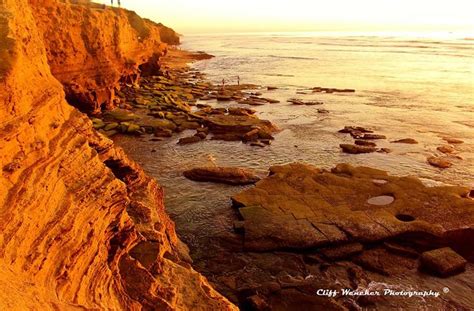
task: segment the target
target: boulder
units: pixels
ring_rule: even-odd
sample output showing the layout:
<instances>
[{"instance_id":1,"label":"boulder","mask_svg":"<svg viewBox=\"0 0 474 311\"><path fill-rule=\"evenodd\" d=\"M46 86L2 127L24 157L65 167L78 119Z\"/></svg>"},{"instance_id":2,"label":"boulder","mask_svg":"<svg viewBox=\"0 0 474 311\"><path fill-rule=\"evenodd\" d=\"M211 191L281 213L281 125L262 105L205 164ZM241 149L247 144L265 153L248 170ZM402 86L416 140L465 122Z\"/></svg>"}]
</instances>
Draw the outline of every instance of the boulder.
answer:
<instances>
[{"instance_id":1,"label":"boulder","mask_svg":"<svg viewBox=\"0 0 474 311\"><path fill-rule=\"evenodd\" d=\"M376 147L376 143L370 141L362 140L355 140L355 144L361 146L363 146Z\"/></svg>"},{"instance_id":2,"label":"boulder","mask_svg":"<svg viewBox=\"0 0 474 311\"><path fill-rule=\"evenodd\" d=\"M382 139L386 139L386 136L378 134L367 133L365 134L361 137L361 139L374 140Z\"/></svg>"},{"instance_id":3,"label":"boulder","mask_svg":"<svg viewBox=\"0 0 474 311\"><path fill-rule=\"evenodd\" d=\"M461 144L465 142L463 141L462 140L450 137L444 137L443 140L444 140L450 144Z\"/></svg>"},{"instance_id":4,"label":"boulder","mask_svg":"<svg viewBox=\"0 0 474 311\"><path fill-rule=\"evenodd\" d=\"M257 112L254 110L249 108L231 107L232 108L228 108L228 111L229 115L248 116L255 114Z\"/></svg>"},{"instance_id":5,"label":"boulder","mask_svg":"<svg viewBox=\"0 0 474 311\"><path fill-rule=\"evenodd\" d=\"M178 144L181 145L196 143L202 141L202 138L197 136L188 136L190 137L186 137L179 139Z\"/></svg>"},{"instance_id":6,"label":"boulder","mask_svg":"<svg viewBox=\"0 0 474 311\"><path fill-rule=\"evenodd\" d=\"M259 138L259 129L254 129L244 134L242 138L242 141L246 142L255 141Z\"/></svg>"},{"instance_id":7,"label":"boulder","mask_svg":"<svg viewBox=\"0 0 474 311\"><path fill-rule=\"evenodd\" d=\"M154 133L154 136L159 137L171 137L173 133L174 132L168 129L157 128Z\"/></svg>"},{"instance_id":8,"label":"boulder","mask_svg":"<svg viewBox=\"0 0 474 311\"><path fill-rule=\"evenodd\" d=\"M131 112L126 110L120 109L115 109L115 110L107 112L105 115L106 118L118 121L130 121L134 120L138 118L138 116Z\"/></svg>"},{"instance_id":9,"label":"boulder","mask_svg":"<svg viewBox=\"0 0 474 311\"><path fill-rule=\"evenodd\" d=\"M268 98L264 98L262 99L271 104L280 103L280 101L275 99Z\"/></svg>"},{"instance_id":10,"label":"boulder","mask_svg":"<svg viewBox=\"0 0 474 311\"><path fill-rule=\"evenodd\" d=\"M140 133L140 129L141 129L139 125L131 123L131 124L128 125L126 132L130 134L135 134Z\"/></svg>"},{"instance_id":11,"label":"boulder","mask_svg":"<svg viewBox=\"0 0 474 311\"><path fill-rule=\"evenodd\" d=\"M103 120L102 120L98 118L94 118L92 119L93 127L98 130L104 128L106 125Z\"/></svg>"},{"instance_id":12,"label":"boulder","mask_svg":"<svg viewBox=\"0 0 474 311\"><path fill-rule=\"evenodd\" d=\"M148 120L141 120L139 123L140 126L145 127L151 127L157 130L160 129L167 129L172 131L176 129L176 127L177 127L175 123L167 119L152 119L150 120L146 119Z\"/></svg>"},{"instance_id":13,"label":"boulder","mask_svg":"<svg viewBox=\"0 0 474 311\"><path fill-rule=\"evenodd\" d=\"M341 133L347 133L349 134L354 138L358 139L363 137L364 133L373 133L373 131L362 127L356 126L346 126L341 130L338 131Z\"/></svg>"},{"instance_id":14,"label":"boulder","mask_svg":"<svg viewBox=\"0 0 474 311\"><path fill-rule=\"evenodd\" d=\"M211 140L215 140L230 141L241 141L242 139L242 135L234 133L226 133L228 134L222 133L224 134L213 134L213 137L212 135Z\"/></svg>"},{"instance_id":15,"label":"boulder","mask_svg":"<svg viewBox=\"0 0 474 311\"><path fill-rule=\"evenodd\" d=\"M278 131L278 128L269 121L259 119L253 116L225 115L209 115L203 121L209 129L211 133L216 134L238 134L242 136L247 133L257 128L264 130L270 133L274 133Z\"/></svg>"},{"instance_id":16,"label":"boulder","mask_svg":"<svg viewBox=\"0 0 474 311\"><path fill-rule=\"evenodd\" d=\"M464 271L466 266L467 262L462 256L458 254L449 247L442 248L425 252L421 255L420 262L420 268L442 277L446 277L460 273Z\"/></svg>"},{"instance_id":17,"label":"boulder","mask_svg":"<svg viewBox=\"0 0 474 311\"><path fill-rule=\"evenodd\" d=\"M340 147L345 153L354 154L371 153L377 151L377 148L369 146L364 146L348 144L340 144Z\"/></svg>"},{"instance_id":18,"label":"boulder","mask_svg":"<svg viewBox=\"0 0 474 311\"><path fill-rule=\"evenodd\" d=\"M117 128L119 125L119 123L115 122L111 122L113 123L109 123L105 125L104 130L105 131L113 130Z\"/></svg>"},{"instance_id":19,"label":"boulder","mask_svg":"<svg viewBox=\"0 0 474 311\"><path fill-rule=\"evenodd\" d=\"M453 147L449 145L445 145L437 147L437 150L443 153L447 154L454 153L455 151L454 147Z\"/></svg>"},{"instance_id":20,"label":"boulder","mask_svg":"<svg viewBox=\"0 0 474 311\"><path fill-rule=\"evenodd\" d=\"M228 101L232 100L232 95L222 94L218 94L217 96L217 100L220 101Z\"/></svg>"},{"instance_id":21,"label":"boulder","mask_svg":"<svg viewBox=\"0 0 474 311\"><path fill-rule=\"evenodd\" d=\"M200 137L198 138L205 139L207 137L207 133L203 131L198 131L193 135L198 137Z\"/></svg>"},{"instance_id":22,"label":"boulder","mask_svg":"<svg viewBox=\"0 0 474 311\"><path fill-rule=\"evenodd\" d=\"M405 139L401 139L393 141L392 142L392 143L396 143L411 144L418 144L418 141L414 140L416 139L410 138L403 138Z\"/></svg>"},{"instance_id":23,"label":"boulder","mask_svg":"<svg viewBox=\"0 0 474 311\"><path fill-rule=\"evenodd\" d=\"M444 158L440 157L436 157L432 156L432 157L427 158L428 163L431 165L436 167L446 169L444 168L449 168L454 164L448 160Z\"/></svg>"},{"instance_id":24,"label":"boulder","mask_svg":"<svg viewBox=\"0 0 474 311\"><path fill-rule=\"evenodd\" d=\"M295 105L304 105L304 104L303 100L294 98L291 98L286 101L289 102Z\"/></svg>"},{"instance_id":25,"label":"boulder","mask_svg":"<svg viewBox=\"0 0 474 311\"><path fill-rule=\"evenodd\" d=\"M350 133L354 131L365 133L373 133L373 131L365 128L364 127L354 126L346 126L342 129L338 131L341 133Z\"/></svg>"},{"instance_id":26,"label":"boulder","mask_svg":"<svg viewBox=\"0 0 474 311\"><path fill-rule=\"evenodd\" d=\"M273 140L274 138L271 133L267 130L263 129L258 129L258 136L260 139L269 140Z\"/></svg>"},{"instance_id":27,"label":"boulder","mask_svg":"<svg viewBox=\"0 0 474 311\"><path fill-rule=\"evenodd\" d=\"M211 182L228 184L235 185L243 185L256 183L261 178L251 170L242 168L234 167L202 167L200 168L196 168L183 172L183 175L187 178L194 181L205 182Z\"/></svg>"}]
</instances>

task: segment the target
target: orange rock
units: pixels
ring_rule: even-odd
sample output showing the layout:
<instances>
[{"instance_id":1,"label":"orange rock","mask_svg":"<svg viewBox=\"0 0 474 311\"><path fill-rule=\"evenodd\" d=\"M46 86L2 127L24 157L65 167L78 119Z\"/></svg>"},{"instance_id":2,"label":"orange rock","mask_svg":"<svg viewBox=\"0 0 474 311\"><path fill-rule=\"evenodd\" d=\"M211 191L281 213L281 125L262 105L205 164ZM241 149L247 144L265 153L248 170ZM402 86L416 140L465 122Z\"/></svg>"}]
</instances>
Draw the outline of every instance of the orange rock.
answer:
<instances>
[{"instance_id":1,"label":"orange rock","mask_svg":"<svg viewBox=\"0 0 474 311\"><path fill-rule=\"evenodd\" d=\"M401 139L394 141L392 141L392 143L396 143L413 144L418 144L418 141L414 140L416 139L410 138L404 138L406 139Z\"/></svg>"},{"instance_id":2,"label":"orange rock","mask_svg":"<svg viewBox=\"0 0 474 311\"><path fill-rule=\"evenodd\" d=\"M182 172L186 178L196 181L205 182L213 182L230 184L235 185L241 185L252 184L260 180L260 177L251 170L242 168L232 167L203 167L199 168L196 168Z\"/></svg>"},{"instance_id":3,"label":"orange rock","mask_svg":"<svg viewBox=\"0 0 474 311\"><path fill-rule=\"evenodd\" d=\"M448 247L443 248L430 251L424 252L421 257L421 268L440 276L445 277L460 273L464 271L467 263L467 261L461 256Z\"/></svg>"},{"instance_id":4,"label":"orange rock","mask_svg":"<svg viewBox=\"0 0 474 311\"><path fill-rule=\"evenodd\" d=\"M46 0L5 0L0 6L0 121L0 207L2 212L0 226L0 310L61 310L84 309L107 310L183 310L187 309L238 310L211 287L205 278L189 267L187 250L176 236L173 223L164 210L163 189L109 140L92 129L92 123L81 113L66 102L63 86L55 77L67 84L77 78L79 85L98 93L122 75L115 70L125 70L123 56L139 59L147 53L146 48L153 45L150 41L139 42L130 22L134 15L118 9L111 10ZM114 38L123 38L123 46L114 46ZM81 35L88 39L87 50L83 41Z\"/></svg>"},{"instance_id":5,"label":"orange rock","mask_svg":"<svg viewBox=\"0 0 474 311\"><path fill-rule=\"evenodd\" d=\"M119 80L132 84L136 82L140 76L139 65L150 64L147 68L141 67L151 73L153 65L156 71L159 65L157 64L166 47L166 43L175 44L179 42L179 38L174 31L167 27L139 17L135 12L124 10L110 10L94 4L70 5L53 0L34 0L33 4L34 8L32 12L44 44L49 65L53 74L63 85L69 102L83 111L93 113L114 107L115 90L119 88Z\"/></svg>"},{"instance_id":6,"label":"orange rock","mask_svg":"<svg viewBox=\"0 0 474 311\"><path fill-rule=\"evenodd\" d=\"M378 149L377 148L370 146L366 146L347 144L340 144L340 147L345 153L354 154L371 153L376 151Z\"/></svg>"},{"instance_id":7,"label":"orange rock","mask_svg":"<svg viewBox=\"0 0 474 311\"><path fill-rule=\"evenodd\" d=\"M449 154L455 152L455 151L454 147L453 147L449 145L445 145L437 147L437 150L443 153Z\"/></svg>"},{"instance_id":8,"label":"orange rock","mask_svg":"<svg viewBox=\"0 0 474 311\"><path fill-rule=\"evenodd\" d=\"M448 168L452 166L453 164L448 160L444 158L431 156L427 159L428 163L433 166L440 168Z\"/></svg>"},{"instance_id":9,"label":"orange rock","mask_svg":"<svg viewBox=\"0 0 474 311\"><path fill-rule=\"evenodd\" d=\"M270 176L258 182L255 187L246 190L236 195L232 199L243 220L244 246L250 251L272 251L280 249L311 249L319 247L332 247L355 243L368 243L384 241L415 232L427 242L431 241L436 245L445 238L453 247L463 249L467 255L472 256L474 251L465 249L465 239L472 235L474 224L474 201L466 197L471 189L460 187L426 187L419 179L408 177L393 177L382 171L365 167L353 167L347 164L339 164L330 172L312 166L298 163L270 168ZM418 238L414 236L405 238L412 242ZM385 180L386 183L374 183L374 180ZM459 238L453 238L454 231ZM369 258L374 256L364 255Z\"/></svg>"},{"instance_id":10,"label":"orange rock","mask_svg":"<svg viewBox=\"0 0 474 311\"><path fill-rule=\"evenodd\" d=\"M444 137L443 140L444 140L450 144L461 144L465 142L459 139L448 137Z\"/></svg>"}]
</instances>

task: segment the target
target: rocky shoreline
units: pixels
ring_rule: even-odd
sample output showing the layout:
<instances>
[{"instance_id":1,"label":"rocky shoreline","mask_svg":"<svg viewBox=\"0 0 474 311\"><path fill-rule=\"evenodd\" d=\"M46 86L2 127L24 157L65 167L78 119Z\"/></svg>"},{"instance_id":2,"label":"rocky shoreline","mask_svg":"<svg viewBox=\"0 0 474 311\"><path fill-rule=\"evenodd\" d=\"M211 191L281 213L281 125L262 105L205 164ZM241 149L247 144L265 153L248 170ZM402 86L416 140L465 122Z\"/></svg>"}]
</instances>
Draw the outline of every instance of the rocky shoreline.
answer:
<instances>
[{"instance_id":1,"label":"rocky shoreline","mask_svg":"<svg viewBox=\"0 0 474 311\"><path fill-rule=\"evenodd\" d=\"M232 217L234 230L208 240L209 249L190 250L197 269L211 280L212 284L229 299L244 310L287 310L294 302L303 305L309 310L341 310L384 309L394 305L407 308L419 307L420 301L408 301L391 297L322 297L314 294L321 288L339 291L343 289L366 290L377 284L399 284L404 277L408 280L406 286L429 288L437 287L438 277L449 277L453 280L472 277L472 253L462 241L471 237L474 224L472 190L461 187L428 188L414 177L394 177L381 170L339 164L330 172L308 165L296 163L270 169L268 178L261 179L242 168L209 166L192 168L184 172L185 177L200 182L215 182L236 185L256 183L256 186L232 197L233 205L238 214ZM185 130L196 131L193 135L176 140L178 145L200 142L205 139L239 141L255 146L271 143L276 126L255 116L255 111L244 106L251 105L271 105L273 100L261 97L259 89L272 90L276 88L251 85L230 85L225 87L209 84L199 72L181 67L178 72L168 67L165 71L171 78L154 78L153 84L146 80L139 89L124 91L124 102L135 102L128 110L138 116L135 122L144 133L153 134L157 140L167 139ZM341 144L341 151L352 154L371 152L390 153L390 148L377 148L377 140L387 140L386 136L360 126L347 126L339 132L351 135L355 144ZM469 304L459 303L458 297L440 299L431 297L426 298L432 308L468 308ZM288 99L292 105L322 105L322 102ZM152 116L160 125L147 130L147 124L143 122L145 115ZM392 140L392 144L418 144L412 137ZM236 106L219 108L219 102L226 103L233 100ZM176 92L169 102L161 93ZM217 100L217 105L208 105L202 101ZM158 92L142 91L154 87ZM327 91L315 87L314 92ZM340 90L351 94L355 90ZM332 284L335 277L339 285ZM339 90L328 89L331 93Z\"/></svg>"},{"instance_id":2,"label":"rocky shoreline","mask_svg":"<svg viewBox=\"0 0 474 311\"><path fill-rule=\"evenodd\" d=\"M189 61L211 58L205 52L193 53L169 47L180 42L178 34L168 27L141 18L133 12L88 2L7 0L0 4L0 57L0 168L0 204L3 213L0 224L0 310L237 310L293 310L351 310L425 307L438 310L472 310L473 254L469 242L473 235L473 190L461 187L426 187L417 178L392 176L383 171L341 164L329 171L301 163L274 166L264 173L233 166L218 167L209 153L206 166L188 168L174 157L171 164L180 169L180 182L196 183L196 189L205 189L209 182L223 184L222 192L233 189L215 213L202 213L205 223L184 222L195 231L181 237L191 248L181 241L165 203L164 188L109 138L129 137L135 150L144 142L169 143L184 151L213 142L230 143L250 149L256 154L270 150L278 143L279 128L269 120L259 119L258 108L279 104L271 95L278 87L247 84L212 84L200 73L187 67ZM387 139L368 128L353 125L344 128L341 135L350 134L355 144L341 144L342 153L390 152L376 145ZM395 290L450 291L439 297L432 296L408 300L403 297L361 295L331 295L344 289L363 292L381 289ZM438 146L426 164L445 168L456 165L458 148L463 142L452 137L445 137L446 144ZM287 99L293 109L315 106L320 115L331 113L321 101L298 98ZM325 87L297 90L296 94L354 94L356 90ZM197 207L209 204L209 197L196 197L190 212L200 213ZM396 138L393 144L417 144L414 139ZM207 188L209 196L223 195ZM157 148L145 151L158 155Z\"/></svg>"}]
</instances>

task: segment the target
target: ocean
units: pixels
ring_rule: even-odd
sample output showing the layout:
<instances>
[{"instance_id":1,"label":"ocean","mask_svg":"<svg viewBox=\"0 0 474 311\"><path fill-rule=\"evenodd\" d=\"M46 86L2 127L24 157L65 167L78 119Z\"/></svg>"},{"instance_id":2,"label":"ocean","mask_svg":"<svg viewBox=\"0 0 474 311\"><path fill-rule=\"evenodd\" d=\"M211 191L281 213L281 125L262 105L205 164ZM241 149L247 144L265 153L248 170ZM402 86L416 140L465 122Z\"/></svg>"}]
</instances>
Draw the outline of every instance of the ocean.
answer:
<instances>
[{"instance_id":1,"label":"ocean","mask_svg":"<svg viewBox=\"0 0 474 311\"><path fill-rule=\"evenodd\" d=\"M261 33L252 34L195 35L183 38L182 49L201 50L214 55L213 59L196 63L192 66L207 74L209 79L219 84L224 78L229 83L236 83L238 75L242 83L253 83L265 86L277 86L279 90L264 94L282 101L282 103L258 108L261 118L268 118L284 129L276 143L285 145L280 150L269 151L263 164L274 164L295 160L304 161L327 167L341 161L372 166L387 170L394 174L412 174L424 178L451 184L474 184L474 41L465 34L386 34L338 33ZM342 155L337 145L347 139L336 132L345 125L368 126L387 136L389 141L409 137L414 138L421 143L413 146L386 143L382 146L393 149L393 154L352 156ZM459 159L451 169L442 171L426 164L426 157L436 153L436 147L446 144L442 137L454 137L466 141L463 145L457 146ZM297 95L296 91L317 86L356 89L356 94L320 94ZM315 107L295 107L285 102L290 97L321 101L325 103L322 108L329 110L330 114L322 116Z\"/></svg>"},{"instance_id":2,"label":"ocean","mask_svg":"<svg viewBox=\"0 0 474 311\"><path fill-rule=\"evenodd\" d=\"M271 146L264 148L252 147L241 143L207 140L196 144L177 146L177 139L191 134L186 132L162 142L155 142L145 139L138 143L134 137L120 137L116 139L139 164L165 188L166 207L176 224L179 235L189 246L199 268L201 253L209 251L209 240L231 233L235 212L231 207L230 197L244 188L208 183L195 183L182 177L182 170L210 163L209 158L215 159L216 165L250 167L265 174L270 166L299 161L329 169L342 162L382 169L399 176L410 175L419 177L428 185L448 184L474 186L474 82L473 41L467 37L457 37L450 35L427 37L350 34L248 34L196 35L183 37L182 49L206 52L216 56L212 59L194 63L192 67L206 74L208 79L220 84L223 78L228 83L236 83L239 75L240 82L279 87L274 92L263 89L264 97L279 99L280 103L255 107L260 118L269 119L281 129ZM349 135L338 133L346 124L373 128L376 133L386 135L388 139L377 142L378 146L389 148L393 151L388 154L377 153L354 155L342 153L338 144L354 142ZM462 139L464 144L455 145L456 153L452 157L453 167L443 170L427 164L427 157L441 154L435 148L447 144L443 137ZM356 93L313 93L306 90L316 86L355 89ZM294 97L325 102L320 106L295 106L285 101ZM391 143L392 140L414 137L420 144L412 145ZM206 102L214 106L231 106L237 103ZM318 113L317 108L329 110L327 114ZM296 94L302 91L309 94Z\"/></svg>"}]
</instances>

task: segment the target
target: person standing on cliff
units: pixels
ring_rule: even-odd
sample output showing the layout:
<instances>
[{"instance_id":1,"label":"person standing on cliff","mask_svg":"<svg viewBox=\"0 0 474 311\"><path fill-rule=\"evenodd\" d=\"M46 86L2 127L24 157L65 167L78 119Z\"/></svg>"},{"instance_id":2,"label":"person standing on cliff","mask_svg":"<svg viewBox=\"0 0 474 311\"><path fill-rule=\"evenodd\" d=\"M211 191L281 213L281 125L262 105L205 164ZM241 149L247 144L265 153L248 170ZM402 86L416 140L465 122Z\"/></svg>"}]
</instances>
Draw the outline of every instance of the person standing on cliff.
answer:
<instances>
[{"instance_id":1,"label":"person standing on cliff","mask_svg":"<svg viewBox=\"0 0 474 311\"><path fill-rule=\"evenodd\" d=\"M111 0L111 6L113 6L114 5L113 0Z\"/></svg>"},{"instance_id":2,"label":"person standing on cliff","mask_svg":"<svg viewBox=\"0 0 474 311\"><path fill-rule=\"evenodd\" d=\"M117 0L118 4L119 9L121 6L121 0Z\"/></svg>"}]
</instances>

